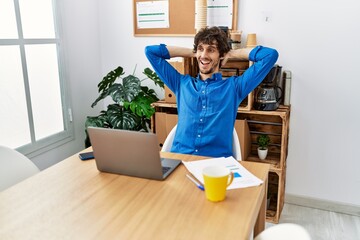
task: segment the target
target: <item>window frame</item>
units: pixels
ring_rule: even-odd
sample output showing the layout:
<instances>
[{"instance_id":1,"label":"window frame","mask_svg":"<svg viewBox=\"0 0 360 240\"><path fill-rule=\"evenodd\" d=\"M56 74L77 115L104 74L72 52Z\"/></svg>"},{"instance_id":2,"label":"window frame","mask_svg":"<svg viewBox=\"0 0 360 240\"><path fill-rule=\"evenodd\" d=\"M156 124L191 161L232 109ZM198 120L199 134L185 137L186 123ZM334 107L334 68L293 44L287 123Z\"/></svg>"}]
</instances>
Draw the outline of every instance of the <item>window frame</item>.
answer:
<instances>
[{"instance_id":1,"label":"window frame","mask_svg":"<svg viewBox=\"0 0 360 240\"><path fill-rule=\"evenodd\" d=\"M30 131L31 143L15 148L20 152L26 155L30 158L41 154L59 146L67 142L74 140L74 125L72 117L72 110L68 93L66 77L67 76L64 59L65 59L65 51L62 46L63 46L61 36L61 19L59 11L60 7L56 1L52 1L55 36L54 38L41 38L24 39L22 29L22 24L20 14L19 0L13 0L18 34L18 39L0 39L0 46L19 46L25 93L28 116L28 122ZM35 130L33 118L33 114L31 104L30 91L25 51L25 45L31 45L33 44L55 44L57 51L60 90L64 130L62 131L38 140L35 139Z\"/></svg>"}]
</instances>

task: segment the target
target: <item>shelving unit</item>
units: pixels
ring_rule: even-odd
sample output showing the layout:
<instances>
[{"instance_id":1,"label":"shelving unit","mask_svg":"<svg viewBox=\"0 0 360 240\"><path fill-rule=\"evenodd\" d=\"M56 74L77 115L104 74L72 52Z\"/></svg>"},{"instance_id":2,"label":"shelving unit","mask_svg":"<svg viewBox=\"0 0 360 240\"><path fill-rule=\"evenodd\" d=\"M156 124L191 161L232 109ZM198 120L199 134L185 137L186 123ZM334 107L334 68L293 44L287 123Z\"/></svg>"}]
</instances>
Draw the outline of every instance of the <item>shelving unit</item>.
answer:
<instances>
[{"instance_id":1,"label":"shelving unit","mask_svg":"<svg viewBox=\"0 0 360 240\"><path fill-rule=\"evenodd\" d=\"M251 150L245 161L252 161L266 163L271 165L270 169L268 187L268 195L270 198L270 203L267 212L267 222L278 223L284 203L285 184L286 172L286 161L288 148L288 138L290 114L290 106L280 106L278 110L274 111L269 111L245 110L239 107L237 117L237 119L243 120L246 119L249 127L251 140ZM166 129L168 132L177 121L173 119L177 114L177 108L176 103L168 103L164 101L159 101L153 104L156 112L152 117L151 126L152 131L157 134L162 132L159 137L160 145L166 139L166 133L163 131L156 131ZM265 133L270 136L271 142L267 159L263 160L260 160L257 155L257 147L256 138L260 133ZM170 125L166 122L166 118L170 119Z\"/></svg>"},{"instance_id":2,"label":"shelving unit","mask_svg":"<svg viewBox=\"0 0 360 240\"><path fill-rule=\"evenodd\" d=\"M284 199L286 179L286 160L288 152L288 136L289 132L290 110L290 106L281 106L275 111L262 111L252 110L250 111L238 110L237 119L247 119L250 131L251 139L251 152L245 161L252 161L266 163L270 164L270 169L268 185L268 196L271 200L266 213L268 222L278 223L284 204ZM259 134L264 134L264 133L269 135L271 140L270 142L268 155L265 160L260 160L257 155L257 146L256 139Z\"/></svg>"}]
</instances>

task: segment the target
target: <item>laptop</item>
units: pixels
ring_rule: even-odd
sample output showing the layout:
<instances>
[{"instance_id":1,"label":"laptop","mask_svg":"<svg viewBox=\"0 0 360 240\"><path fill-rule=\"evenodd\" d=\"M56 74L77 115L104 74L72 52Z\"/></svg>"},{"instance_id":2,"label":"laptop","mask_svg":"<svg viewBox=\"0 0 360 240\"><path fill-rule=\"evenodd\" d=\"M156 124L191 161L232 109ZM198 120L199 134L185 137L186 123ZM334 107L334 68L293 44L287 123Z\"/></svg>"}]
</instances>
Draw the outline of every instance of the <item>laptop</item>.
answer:
<instances>
[{"instance_id":1,"label":"laptop","mask_svg":"<svg viewBox=\"0 0 360 240\"><path fill-rule=\"evenodd\" d=\"M150 179L163 180L170 175L181 162L181 160L173 159L160 158L159 147L157 136L152 133L113 129L106 128L88 127L88 131L93 150L98 171Z\"/></svg>"}]
</instances>

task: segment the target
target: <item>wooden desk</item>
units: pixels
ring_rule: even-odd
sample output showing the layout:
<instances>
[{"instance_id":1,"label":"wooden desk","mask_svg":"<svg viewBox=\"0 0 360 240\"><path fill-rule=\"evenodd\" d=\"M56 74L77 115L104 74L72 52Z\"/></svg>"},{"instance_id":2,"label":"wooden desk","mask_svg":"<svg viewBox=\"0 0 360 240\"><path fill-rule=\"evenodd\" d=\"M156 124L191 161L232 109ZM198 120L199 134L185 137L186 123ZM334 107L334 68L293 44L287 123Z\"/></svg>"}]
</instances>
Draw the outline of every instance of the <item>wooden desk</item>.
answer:
<instances>
[{"instance_id":1,"label":"wooden desk","mask_svg":"<svg viewBox=\"0 0 360 240\"><path fill-rule=\"evenodd\" d=\"M185 176L186 168L182 165L164 181L149 180L99 172L93 160L81 161L77 154L0 193L0 239L154 239L249 239L253 228L255 236L264 229L265 220L266 185L269 168L267 164L248 162L241 162L245 167L266 182L262 186L228 191L226 200L219 203L213 203L206 200L204 192L195 187ZM200 158L195 156L169 153L162 153L163 156L187 160L195 160Z\"/></svg>"}]
</instances>

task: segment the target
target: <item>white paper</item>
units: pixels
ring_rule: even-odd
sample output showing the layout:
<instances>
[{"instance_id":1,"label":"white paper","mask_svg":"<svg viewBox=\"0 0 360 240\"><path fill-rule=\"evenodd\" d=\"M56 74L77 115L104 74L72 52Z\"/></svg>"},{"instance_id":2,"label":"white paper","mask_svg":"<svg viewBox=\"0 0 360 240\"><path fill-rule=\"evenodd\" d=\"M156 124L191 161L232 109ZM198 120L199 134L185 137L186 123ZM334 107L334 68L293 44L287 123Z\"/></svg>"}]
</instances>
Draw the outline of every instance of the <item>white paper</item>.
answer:
<instances>
[{"instance_id":1,"label":"white paper","mask_svg":"<svg viewBox=\"0 0 360 240\"><path fill-rule=\"evenodd\" d=\"M232 29L233 9L233 0L208 0L207 11L207 25L211 27L212 26L226 26L230 29Z\"/></svg>"},{"instance_id":2,"label":"white paper","mask_svg":"<svg viewBox=\"0 0 360 240\"><path fill-rule=\"evenodd\" d=\"M137 2L136 8L137 18L137 26L139 29L154 28L169 28L169 4L168 0L163 0L165 1L155 1Z\"/></svg>"},{"instance_id":3,"label":"white paper","mask_svg":"<svg viewBox=\"0 0 360 240\"><path fill-rule=\"evenodd\" d=\"M251 173L245 168L236 160L232 157L224 158L225 157L220 158L215 158L203 160L195 161L183 161L183 163L188 170L190 172L204 185L204 181L202 171L205 167L217 165L215 166L223 166L227 168L234 173L234 178L232 183L227 189L243 188L261 185L264 182L258 178Z\"/></svg>"}]
</instances>

